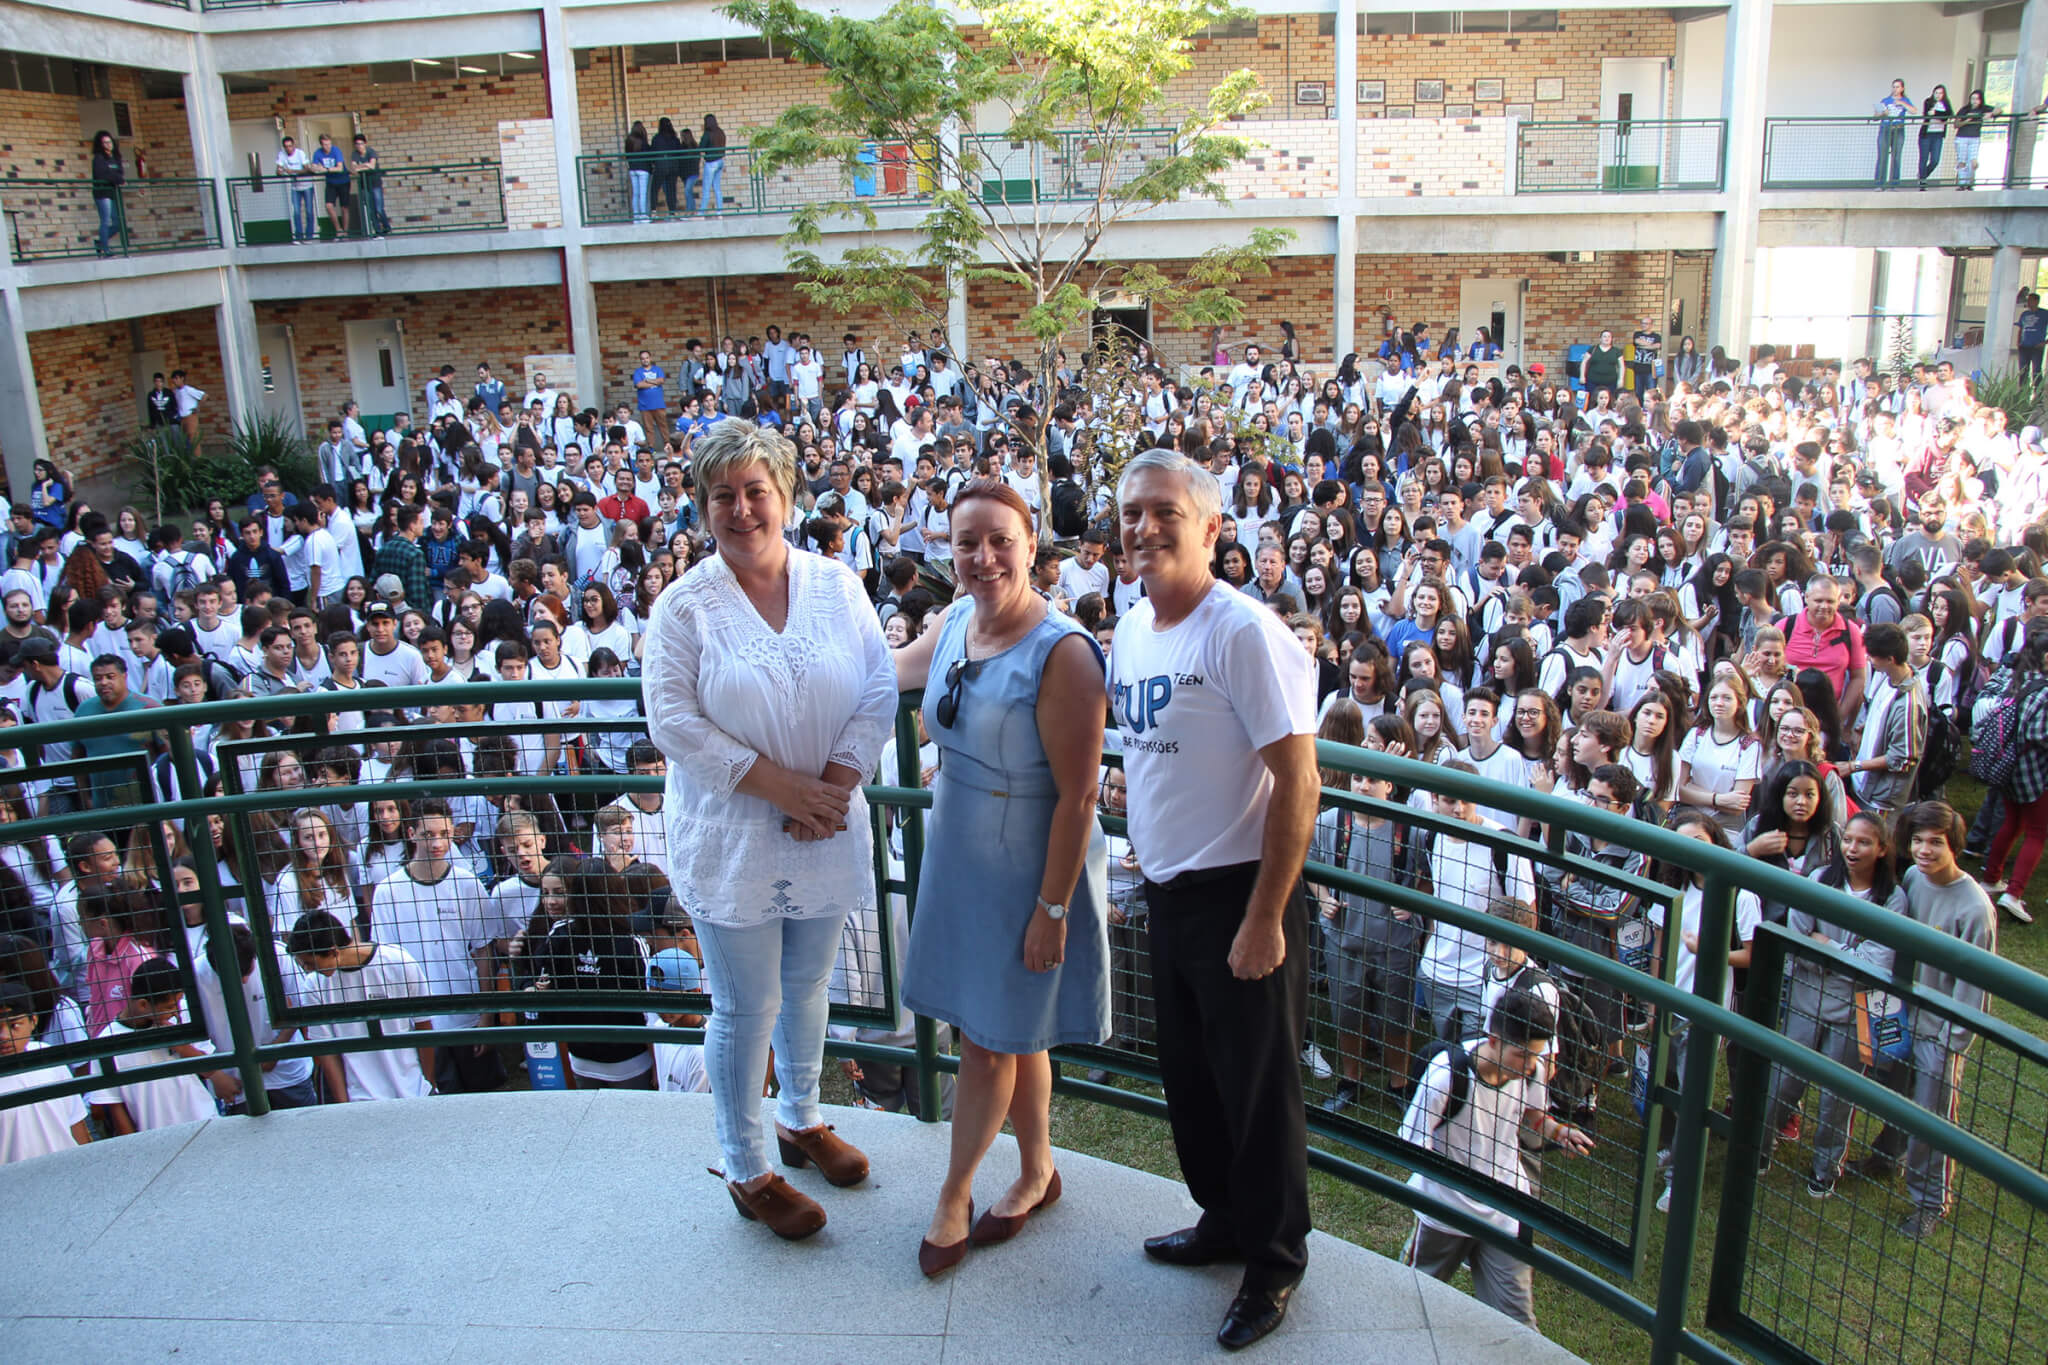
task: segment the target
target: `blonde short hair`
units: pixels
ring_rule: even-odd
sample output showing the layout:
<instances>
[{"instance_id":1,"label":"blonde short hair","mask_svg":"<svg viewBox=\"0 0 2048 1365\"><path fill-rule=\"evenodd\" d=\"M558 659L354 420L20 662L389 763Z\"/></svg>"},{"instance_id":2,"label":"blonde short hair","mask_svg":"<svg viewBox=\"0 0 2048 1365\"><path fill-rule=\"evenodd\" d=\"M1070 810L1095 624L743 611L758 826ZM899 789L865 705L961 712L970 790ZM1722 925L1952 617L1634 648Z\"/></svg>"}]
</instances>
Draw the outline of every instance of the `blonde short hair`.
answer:
<instances>
[{"instance_id":1,"label":"blonde short hair","mask_svg":"<svg viewBox=\"0 0 2048 1365\"><path fill-rule=\"evenodd\" d=\"M693 449L694 498L700 517L708 517L708 499L712 486L748 465L761 462L788 505L794 506L799 482L797 449L791 441L778 432L739 418L728 418L715 423Z\"/></svg>"}]
</instances>

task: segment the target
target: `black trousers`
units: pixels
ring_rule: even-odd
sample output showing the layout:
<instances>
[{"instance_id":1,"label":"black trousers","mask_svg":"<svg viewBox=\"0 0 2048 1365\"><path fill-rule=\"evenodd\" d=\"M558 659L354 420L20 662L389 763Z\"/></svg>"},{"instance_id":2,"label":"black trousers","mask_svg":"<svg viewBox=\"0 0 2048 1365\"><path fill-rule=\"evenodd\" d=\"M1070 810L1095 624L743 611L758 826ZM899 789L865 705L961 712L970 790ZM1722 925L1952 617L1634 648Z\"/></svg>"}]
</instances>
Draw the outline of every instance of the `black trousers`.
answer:
<instances>
[{"instance_id":1,"label":"black trousers","mask_svg":"<svg viewBox=\"0 0 2048 1365\"><path fill-rule=\"evenodd\" d=\"M1146 882L1157 1027L1157 1049L1177 1155L1190 1193L1204 1211L1198 1225L1202 1237L1243 1253L1247 1287L1275 1288L1296 1283L1306 1266L1306 1238L1310 1229L1303 1090L1298 1057L1306 1023L1308 895L1300 882L1293 888L1284 917L1285 960L1280 968L1257 982L1235 978L1227 960L1258 871L1257 862L1183 875L1168 885Z\"/></svg>"}]
</instances>

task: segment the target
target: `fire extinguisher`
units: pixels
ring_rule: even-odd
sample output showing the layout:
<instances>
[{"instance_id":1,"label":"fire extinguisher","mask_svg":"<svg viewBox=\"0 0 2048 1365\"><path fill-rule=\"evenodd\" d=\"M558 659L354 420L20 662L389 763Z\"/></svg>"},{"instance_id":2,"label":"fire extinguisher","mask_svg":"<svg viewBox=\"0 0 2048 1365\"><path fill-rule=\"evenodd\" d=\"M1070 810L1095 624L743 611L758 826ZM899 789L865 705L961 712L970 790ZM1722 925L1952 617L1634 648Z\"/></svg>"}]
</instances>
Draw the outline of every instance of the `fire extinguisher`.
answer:
<instances>
[{"instance_id":1,"label":"fire extinguisher","mask_svg":"<svg viewBox=\"0 0 2048 1365\"><path fill-rule=\"evenodd\" d=\"M149 178L149 165L146 153L139 150L135 153L134 164L136 178L141 179Z\"/></svg>"}]
</instances>

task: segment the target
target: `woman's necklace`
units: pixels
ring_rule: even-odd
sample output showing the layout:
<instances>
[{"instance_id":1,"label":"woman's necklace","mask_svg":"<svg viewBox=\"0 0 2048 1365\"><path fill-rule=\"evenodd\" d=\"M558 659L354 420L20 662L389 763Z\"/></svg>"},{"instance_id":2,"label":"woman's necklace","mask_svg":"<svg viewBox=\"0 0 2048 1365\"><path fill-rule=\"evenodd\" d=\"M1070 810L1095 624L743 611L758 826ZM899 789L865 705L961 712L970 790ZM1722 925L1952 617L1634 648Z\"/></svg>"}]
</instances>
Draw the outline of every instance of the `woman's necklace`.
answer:
<instances>
[{"instance_id":1,"label":"woman's necklace","mask_svg":"<svg viewBox=\"0 0 2048 1365\"><path fill-rule=\"evenodd\" d=\"M1027 608L1023 609L1023 616L1030 618L1020 626L1011 629L998 636L983 635L978 629L979 614L970 622L964 643L964 653L970 661L982 660L1004 652L1020 641L1044 619L1048 605L1039 599L1039 607L1046 609L1034 612Z\"/></svg>"}]
</instances>

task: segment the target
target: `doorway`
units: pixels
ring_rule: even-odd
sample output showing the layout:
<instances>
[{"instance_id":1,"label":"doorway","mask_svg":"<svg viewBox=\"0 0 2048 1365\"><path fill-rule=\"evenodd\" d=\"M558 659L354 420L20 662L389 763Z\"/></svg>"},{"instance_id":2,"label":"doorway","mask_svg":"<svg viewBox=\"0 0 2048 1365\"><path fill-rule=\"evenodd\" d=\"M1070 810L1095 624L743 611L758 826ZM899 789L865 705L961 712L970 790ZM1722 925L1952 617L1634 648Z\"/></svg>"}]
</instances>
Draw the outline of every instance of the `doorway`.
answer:
<instances>
[{"instance_id":1,"label":"doorway","mask_svg":"<svg viewBox=\"0 0 2048 1365\"><path fill-rule=\"evenodd\" d=\"M1658 187L1664 136L1668 58L1605 58L1601 63L1600 138L1602 186L1603 190L1640 190Z\"/></svg>"},{"instance_id":2,"label":"doorway","mask_svg":"<svg viewBox=\"0 0 2048 1365\"><path fill-rule=\"evenodd\" d=\"M161 372L166 373L165 353L161 350L136 351L130 355L131 374L136 402L137 424L147 428L149 416L147 397L152 388L154 374Z\"/></svg>"},{"instance_id":3,"label":"doorway","mask_svg":"<svg viewBox=\"0 0 2048 1365\"><path fill-rule=\"evenodd\" d=\"M1458 328L1461 348L1467 348L1478 339L1479 330L1482 326L1500 349L1502 365L1521 363L1522 320L1521 313L1522 281L1507 279L1473 279L1461 281Z\"/></svg>"},{"instance_id":4,"label":"doorway","mask_svg":"<svg viewBox=\"0 0 2048 1365\"><path fill-rule=\"evenodd\" d=\"M1117 306L1113 305L1096 307L1092 312L1090 335L1091 350L1099 357L1107 357L1120 349L1127 363L1134 354L1139 343L1150 340L1149 308L1145 305Z\"/></svg>"},{"instance_id":5,"label":"doorway","mask_svg":"<svg viewBox=\"0 0 2048 1365\"><path fill-rule=\"evenodd\" d=\"M1698 349L1704 351L1710 349L1706 335L1705 298L1707 262L1702 258L1680 257L1673 260L1670 278L1665 333L1665 356L1676 357L1683 337L1692 336Z\"/></svg>"},{"instance_id":6,"label":"doorway","mask_svg":"<svg viewBox=\"0 0 2048 1365\"><path fill-rule=\"evenodd\" d=\"M402 330L397 320L375 321L353 321L345 323L346 351L351 393L362 409L361 421L367 430L386 429L396 413L409 410L410 383L404 365Z\"/></svg>"},{"instance_id":7,"label":"doorway","mask_svg":"<svg viewBox=\"0 0 2048 1365\"><path fill-rule=\"evenodd\" d=\"M301 405L291 327L283 324L266 324L257 326L260 387L258 398L259 410L284 422L302 437L306 436L303 409Z\"/></svg>"}]
</instances>

